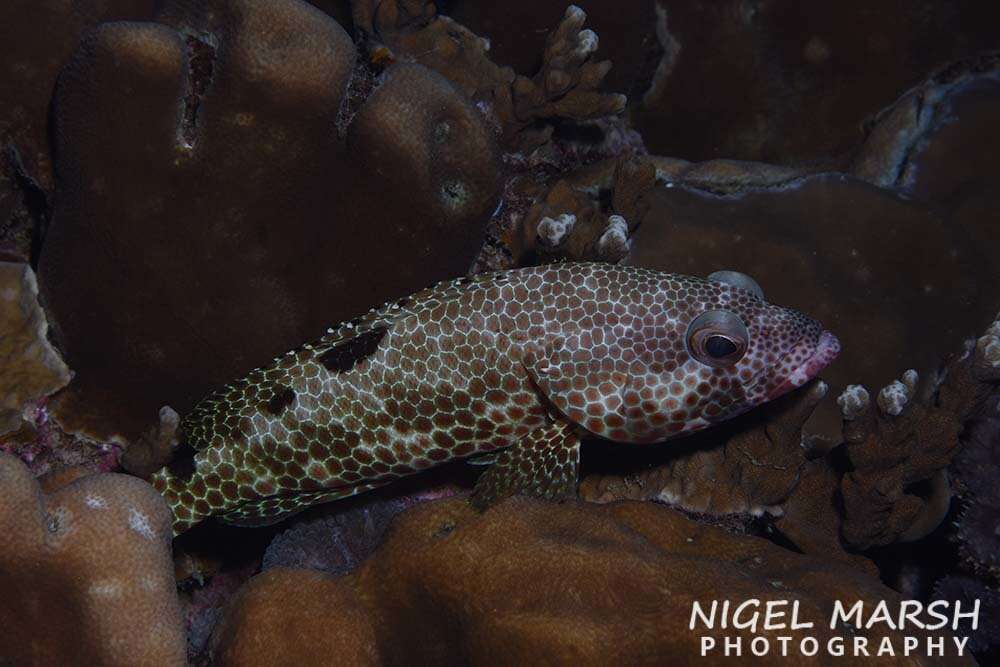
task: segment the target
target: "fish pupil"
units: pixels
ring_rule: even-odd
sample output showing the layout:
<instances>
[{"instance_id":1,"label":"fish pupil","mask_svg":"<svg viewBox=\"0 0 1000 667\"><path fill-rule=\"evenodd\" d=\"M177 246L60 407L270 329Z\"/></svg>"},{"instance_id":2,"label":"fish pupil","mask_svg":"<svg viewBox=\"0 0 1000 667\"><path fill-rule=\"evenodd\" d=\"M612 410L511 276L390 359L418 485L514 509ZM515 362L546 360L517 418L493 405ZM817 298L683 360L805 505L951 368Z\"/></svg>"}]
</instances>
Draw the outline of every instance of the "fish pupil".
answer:
<instances>
[{"instance_id":1,"label":"fish pupil","mask_svg":"<svg viewBox=\"0 0 1000 667\"><path fill-rule=\"evenodd\" d=\"M738 350L737 345L727 337L719 335L715 335L708 337L705 343L705 350L709 356L719 359L732 355Z\"/></svg>"}]
</instances>

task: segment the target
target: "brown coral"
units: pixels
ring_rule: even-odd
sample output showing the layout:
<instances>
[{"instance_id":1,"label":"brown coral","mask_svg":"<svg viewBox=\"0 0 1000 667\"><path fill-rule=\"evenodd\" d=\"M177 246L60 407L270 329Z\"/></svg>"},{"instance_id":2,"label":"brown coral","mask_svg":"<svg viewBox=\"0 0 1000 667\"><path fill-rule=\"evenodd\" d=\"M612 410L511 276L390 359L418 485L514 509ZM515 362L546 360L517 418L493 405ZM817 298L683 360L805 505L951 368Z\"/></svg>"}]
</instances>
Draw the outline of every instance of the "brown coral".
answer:
<instances>
[{"instance_id":1,"label":"brown coral","mask_svg":"<svg viewBox=\"0 0 1000 667\"><path fill-rule=\"evenodd\" d=\"M528 127L536 122L562 119L585 121L620 113L625 107L625 96L601 92L601 85L611 66L610 61L595 61L592 57L598 46L597 34L583 27L587 13L571 4L556 28L547 35L541 65L531 77L515 74L511 68L497 65L487 55L490 43L448 17L438 15L434 4L425 0L393 0L386 2L363 0L354 4L354 24L367 35L370 53L378 53L379 46L386 48L397 57L405 56L440 72L463 90L467 97L489 110L501 125L504 145L527 150L547 141L552 131L551 122L542 129Z\"/></svg>"},{"instance_id":2,"label":"brown coral","mask_svg":"<svg viewBox=\"0 0 1000 667\"><path fill-rule=\"evenodd\" d=\"M70 371L46 338L48 326L46 317L37 300L37 285L34 273L27 264L0 262L0 330L3 334L0 338L0 434L17 429L21 424L21 411L29 403L54 392L67 384L70 379Z\"/></svg>"},{"instance_id":3,"label":"brown coral","mask_svg":"<svg viewBox=\"0 0 1000 667\"><path fill-rule=\"evenodd\" d=\"M895 100L901 91L916 84L947 62L998 47L994 28L999 16L996 4L979 2L915 3L904 0L886 0L876 13L865 0L845 0L835 3L750 2L731 0L703 3L657 0L658 18L657 34L662 53L657 75L641 102L632 106L633 121L652 152L699 161L721 157L795 165L819 163L843 169L865 137L866 121Z\"/></svg>"},{"instance_id":4,"label":"brown coral","mask_svg":"<svg viewBox=\"0 0 1000 667\"><path fill-rule=\"evenodd\" d=\"M54 665L80 664L160 667L185 664L185 646L170 557L170 515L160 496L141 480L123 475L103 474L80 477L74 473L48 482L44 493L21 462L0 453L0 525L4 538L0 551L0 588L5 592L0 605L0 653L6 663L22 665Z\"/></svg>"},{"instance_id":5,"label":"brown coral","mask_svg":"<svg viewBox=\"0 0 1000 667\"><path fill-rule=\"evenodd\" d=\"M996 321L971 349L944 368L942 383L932 381L924 393L928 398L918 399L918 375L912 370L880 391L874 401L866 389L858 384L848 387L838 400L845 419L845 442L853 468L842 480L841 489L844 505L843 536L850 545L861 549L902 540L919 539L938 526L947 511L950 494L945 470L960 448L959 435L964 425L983 404L996 382L1000 381L1000 321ZM923 497L915 491L920 481L933 485Z\"/></svg>"},{"instance_id":6,"label":"brown coral","mask_svg":"<svg viewBox=\"0 0 1000 667\"><path fill-rule=\"evenodd\" d=\"M182 413L209 390L380 302L466 271L482 241L483 222L496 205L496 169L489 132L459 93L440 76L412 64L390 69L377 90L354 87L352 76L369 82L346 32L319 11L295 0L267 3L221 0L208 3L168 2L157 23L106 23L86 36L62 78L55 102L59 153L57 206L40 261L39 278L61 347L79 376L52 408L67 429L135 438L166 403Z\"/></svg>"},{"instance_id":7,"label":"brown coral","mask_svg":"<svg viewBox=\"0 0 1000 667\"><path fill-rule=\"evenodd\" d=\"M307 571L277 570L251 581L227 612L214 638L215 656L223 664L266 664L270 655L293 655L298 665L326 664L342 650L368 664L377 658L386 664L670 664L682 656L700 655L700 635L739 634L746 643L751 636L748 630L688 630L693 601L720 599L800 600L802 619L819 620L812 632L821 642L833 636L861 635L874 643L882 633L873 629L839 627L830 631L827 623L835 599L895 600L897 596L873 578L848 567L784 550L762 539L734 536L719 529L699 525L662 506L630 502L612 505L556 504L516 497L480 515L459 499L423 504L399 516L382 548L352 577L337 579ZM758 630L758 636L800 635L801 630ZM311 638L308 644L286 629L288 619L297 619L294 628ZM705 658L705 664L728 664L718 653ZM802 658L796 664L821 664L823 658Z\"/></svg>"}]
</instances>

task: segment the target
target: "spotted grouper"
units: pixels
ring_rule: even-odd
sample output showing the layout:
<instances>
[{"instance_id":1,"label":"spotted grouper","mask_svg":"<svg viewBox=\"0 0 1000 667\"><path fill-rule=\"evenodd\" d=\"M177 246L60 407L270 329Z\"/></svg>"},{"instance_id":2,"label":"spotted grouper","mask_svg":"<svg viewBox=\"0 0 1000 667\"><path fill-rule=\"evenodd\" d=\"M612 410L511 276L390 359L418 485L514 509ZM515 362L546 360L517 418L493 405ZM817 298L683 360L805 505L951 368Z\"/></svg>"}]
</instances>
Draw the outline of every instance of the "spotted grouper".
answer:
<instances>
[{"instance_id":1,"label":"spotted grouper","mask_svg":"<svg viewBox=\"0 0 1000 667\"><path fill-rule=\"evenodd\" d=\"M652 443L687 434L732 417L779 396L811 379L839 353L837 338L800 312L767 303L755 281L740 273L721 271L705 279L597 263L565 263L462 278L435 286L328 330L325 336L284 355L202 400L182 421L180 432L191 454L154 473L152 481L173 510L175 534L209 517L247 526L272 523L315 504L351 496L445 462L490 453L493 462L480 477L471 497L482 508L516 492L557 500L575 495L581 436L587 433L619 443Z\"/></svg>"}]
</instances>

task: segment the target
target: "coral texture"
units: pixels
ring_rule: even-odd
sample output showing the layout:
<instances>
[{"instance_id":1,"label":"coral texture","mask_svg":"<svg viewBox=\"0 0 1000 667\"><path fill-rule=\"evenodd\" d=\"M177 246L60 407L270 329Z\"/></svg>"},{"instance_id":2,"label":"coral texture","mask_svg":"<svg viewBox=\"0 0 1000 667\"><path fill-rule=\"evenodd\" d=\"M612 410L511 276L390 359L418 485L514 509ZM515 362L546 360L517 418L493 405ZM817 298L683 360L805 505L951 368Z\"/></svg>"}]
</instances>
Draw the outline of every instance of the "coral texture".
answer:
<instances>
[{"instance_id":1,"label":"coral texture","mask_svg":"<svg viewBox=\"0 0 1000 667\"><path fill-rule=\"evenodd\" d=\"M940 380L935 379L922 393L928 398L918 399L918 375L911 370L879 392L875 399L862 387L851 385L838 400L845 420L844 437L852 468L842 479L841 490L844 506L843 536L848 543L859 549L922 538L939 525L948 510L951 493L945 470L960 448L959 435L965 424L981 408L1000 377L1000 323L999 319L967 351L944 368ZM924 498L913 490L920 481L931 485Z\"/></svg>"},{"instance_id":2,"label":"coral texture","mask_svg":"<svg viewBox=\"0 0 1000 667\"><path fill-rule=\"evenodd\" d=\"M988 401L981 416L964 430L962 449L956 457L951 471L960 501L960 513L956 523L955 540L959 545L964 568L978 576L1000 582L1000 486L996 482L1000 467L1000 391Z\"/></svg>"},{"instance_id":3,"label":"coral texture","mask_svg":"<svg viewBox=\"0 0 1000 667\"><path fill-rule=\"evenodd\" d=\"M993 27L999 18L996 4L971 1L933 3L887 0L874 13L866 0L846 0L833 4L721 0L710 3L657 0L657 34L661 56L652 84L632 108L634 122L653 152L698 161L721 157L794 165L819 163L842 169L865 137L866 122L895 101L900 92L915 85L948 62L998 47Z\"/></svg>"},{"instance_id":4,"label":"coral texture","mask_svg":"<svg viewBox=\"0 0 1000 667\"><path fill-rule=\"evenodd\" d=\"M144 665L155 667L185 664L185 645L170 556L169 512L159 496L147 484L133 477L111 474L84 476L77 470L38 483L19 460L0 453L0 529L5 537L0 548L0 587L4 592L0 607L0 655L5 663L21 665L51 665L86 664L128 667Z\"/></svg>"},{"instance_id":5,"label":"coral texture","mask_svg":"<svg viewBox=\"0 0 1000 667\"><path fill-rule=\"evenodd\" d=\"M415 64L391 67L373 90L356 66L353 42L337 24L314 8L294 0L267 3L221 0L206 3L168 2L156 23L109 23L87 33L61 78L55 102L58 202L40 260L40 282L60 344L78 378L51 408L67 429L135 438L165 403L183 412L211 389L383 299L397 297L468 269L482 240L484 220L496 205L497 187L491 135L476 113L447 80Z\"/></svg>"},{"instance_id":6,"label":"coral texture","mask_svg":"<svg viewBox=\"0 0 1000 667\"><path fill-rule=\"evenodd\" d=\"M251 580L228 609L213 638L215 659L222 664L266 664L272 656L291 655L298 665L322 665L341 652L366 664L455 664L666 664L683 655L698 655L699 632L687 632L692 600L715 600L723 590L729 599L799 599L802 618L829 618L833 599L894 600L896 595L869 576L826 560L796 554L758 538L734 536L720 529L699 525L660 505L629 502L600 506L571 503L559 505L516 497L480 515L462 499L426 503L399 516L382 548L351 577L338 579L310 571L277 569ZM879 635L872 629L839 627L833 630L820 621L812 632L823 642L829 637L859 635L874 641ZM291 627L312 638L313 643L300 642ZM798 637L801 630L781 630L780 634ZM749 639L747 629L726 631ZM770 636L776 632L758 629L759 634Z\"/></svg>"},{"instance_id":7,"label":"coral texture","mask_svg":"<svg viewBox=\"0 0 1000 667\"><path fill-rule=\"evenodd\" d=\"M553 130L552 122L558 119L577 121L593 120L621 112L625 106L625 96L601 92L601 85L611 66L610 61L596 61L593 57L599 42L596 32L583 28L587 13L575 5L569 5L557 27L546 36L541 65L530 77L515 73L513 69L495 64L488 55L490 43L447 16L437 15L434 3L423 0L390 0L386 2L363 0L354 4L355 25L367 36L369 53L376 57L385 52L396 58L406 56L441 73L458 86L468 98L486 108L500 126L505 146L527 150L547 141ZM540 122L542 127L529 127Z\"/></svg>"},{"instance_id":8,"label":"coral texture","mask_svg":"<svg viewBox=\"0 0 1000 667\"><path fill-rule=\"evenodd\" d=\"M22 422L22 410L34 401L58 390L70 381L70 371L46 338L48 327L47 319L38 302L37 284L34 273L27 264L0 262L0 331L4 332L0 340L0 435L19 428Z\"/></svg>"}]
</instances>

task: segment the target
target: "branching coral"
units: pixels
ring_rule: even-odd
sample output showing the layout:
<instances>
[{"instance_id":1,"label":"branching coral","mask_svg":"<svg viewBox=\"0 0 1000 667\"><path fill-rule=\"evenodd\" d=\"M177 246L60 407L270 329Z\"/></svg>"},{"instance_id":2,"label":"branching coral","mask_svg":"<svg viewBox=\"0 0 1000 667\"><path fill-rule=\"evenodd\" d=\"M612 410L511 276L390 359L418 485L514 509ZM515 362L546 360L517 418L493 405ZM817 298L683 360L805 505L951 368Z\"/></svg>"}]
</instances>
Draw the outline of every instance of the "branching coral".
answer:
<instances>
[{"instance_id":1,"label":"branching coral","mask_svg":"<svg viewBox=\"0 0 1000 667\"><path fill-rule=\"evenodd\" d=\"M27 264L0 262L0 330L3 334L0 338L0 436L21 426L21 412L28 404L65 386L70 381L70 371L46 338L48 323L37 299L37 285L34 273Z\"/></svg>"},{"instance_id":2,"label":"branching coral","mask_svg":"<svg viewBox=\"0 0 1000 667\"><path fill-rule=\"evenodd\" d=\"M916 398L918 377L914 371L907 371L902 378L883 388L874 400L864 387L852 384L838 399L845 420L844 437L853 469L844 476L841 486L844 508L843 538L851 545L861 549L925 536L939 524L947 511L950 492L945 470L958 451L960 434L964 425L983 404L994 383L1000 381L1000 320L965 353L945 366L941 380L932 380L926 391L927 399ZM924 498L914 491L920 481L932 485Z\"/></svg>"},{"instance_id":3,"label":"branching coral","mask_svg":"<svg viewBox=\"0 0 1000 667\"><path fill-rule=\"evenodd\" d=\"M556 28L548 35L540 68L532 77L515 74L512 69L494 64L488 56L489 42L447 17L438 15L434 4L425 0L391 0L387 2L360 0L354 3L354 23L368 36L370 54L380 58L380 47L392 53L394 58L410 58L442 73L464 91L467 97L485 106L501 126L504 145L525 151L548 140L552 131L551 121L559 118L582 122L620 113L625 107L625 96L600 92L601 84L611 66L610 61L595 61L592 57L598 46L597 34L583 27L587 15L578 7L571 5ZM549 121L541 131L529 127L537 121Z\"/></svg>"},{"instance_id":4,"label":"branching coral","mask_svg":"<svg viewBox=\"0 0 1000 667\"><path fill-rule=\"evenodd\" d=\"M125 475L103 474L80 477L77 471L46 482L45 493L21 462L0 453L0 527L5 538L0 546L0 588L5 592L0 605L0 655L11 664L38 665L89 664L115 666L164 666L185 664L185 645L170 556L170 517L161 497L142 481Z\"/></svg>"}]
</instances>

